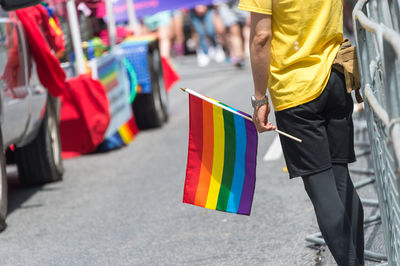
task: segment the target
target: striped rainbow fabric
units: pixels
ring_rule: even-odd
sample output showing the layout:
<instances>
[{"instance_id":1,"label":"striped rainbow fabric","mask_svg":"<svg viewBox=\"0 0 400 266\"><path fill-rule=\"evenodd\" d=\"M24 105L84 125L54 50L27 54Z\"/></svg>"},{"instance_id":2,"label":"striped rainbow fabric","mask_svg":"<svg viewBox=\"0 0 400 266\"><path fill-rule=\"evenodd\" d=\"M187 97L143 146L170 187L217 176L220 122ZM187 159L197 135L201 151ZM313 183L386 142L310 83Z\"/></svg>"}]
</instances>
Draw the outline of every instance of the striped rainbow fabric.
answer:
<instances>
[{"instance_id":1,"label":"striped rainbow fabric","mask_svg":"<svg viewBox=\"0 0 400 266\"><path fill-rule=\"evenodd\" d=\"M239 214L250 215L255 186L256 162L258 135L253 123L240 116L195 96L190 93L189 100L190 117L188 157L183 202L206 208ZM248 115L214 100L210 100L249 117Z\"/></svg>"},{"instance_id":2,"label":"striped rainbow fabric","mask_svg":"<svg viewBox=\"0 0 400 266\"><path fill-rule=\"evenodd\" d=\"M108 92L112 90L119 85L117 71L118 67L116 58L115 59L110 60L110 61L98 68L98 72L99 78L102 84L106 87L106 91Z\"/></svg>"},{"instance_id":3,"label":"striped rainbow fabric","mask_svg":"<svg viewBox=\"0 0 400 266\"><path fill-rule=\"evenodd\" d=\"M122 125L118 130L117 135L118 133L121 139L124 144L128 144L134 140L136 135L138 134L139 130L136 124L136 121L134 117L132 117L129 121Z\"/></svg>"}]
</instances>

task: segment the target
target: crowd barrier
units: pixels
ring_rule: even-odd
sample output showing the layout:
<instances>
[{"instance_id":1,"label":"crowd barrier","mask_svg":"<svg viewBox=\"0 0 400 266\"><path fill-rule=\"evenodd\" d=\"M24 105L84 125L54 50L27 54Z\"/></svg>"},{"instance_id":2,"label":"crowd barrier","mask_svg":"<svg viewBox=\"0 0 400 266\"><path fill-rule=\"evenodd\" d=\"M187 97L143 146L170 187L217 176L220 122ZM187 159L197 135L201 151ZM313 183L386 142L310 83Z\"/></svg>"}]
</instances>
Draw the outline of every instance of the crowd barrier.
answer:
<instances>
[{"instance_id":1,"label":"crowd barrier","mask_svg":"<svg viewBox=\"0 0 400 266\"><path fill-rule=\"evenodd\" d=\"M400 10L400 0L359 0L353 11L353 20L355 27L355 35L360 71L362 79L362 92L365 104L366 117L372 154L376 185L378 196L388 265L400 265L400 200L399 196L400 184L400 75L400 24L399 20Z\"/></svg>"}]
</instances>

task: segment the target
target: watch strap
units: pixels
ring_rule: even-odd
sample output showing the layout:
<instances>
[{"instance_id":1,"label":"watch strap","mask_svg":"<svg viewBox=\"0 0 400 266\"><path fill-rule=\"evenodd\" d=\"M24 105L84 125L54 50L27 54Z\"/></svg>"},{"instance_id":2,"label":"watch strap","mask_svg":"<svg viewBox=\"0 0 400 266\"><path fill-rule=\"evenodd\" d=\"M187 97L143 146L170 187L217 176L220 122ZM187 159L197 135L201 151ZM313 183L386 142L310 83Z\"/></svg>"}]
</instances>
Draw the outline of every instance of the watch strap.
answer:
<instances>
[{"instance_id":1,"label":"watch strap","mask_svg":"<svg viewBox=\"0 0 400 266\"><path fill-rule=\"evenodd\" d=\"M252 103L253 108L255 108L263 105L268 103L268 97L265 95L263 99L257 100L256 100L254 95L251 97Z\"/></svg>"}]
</instances>

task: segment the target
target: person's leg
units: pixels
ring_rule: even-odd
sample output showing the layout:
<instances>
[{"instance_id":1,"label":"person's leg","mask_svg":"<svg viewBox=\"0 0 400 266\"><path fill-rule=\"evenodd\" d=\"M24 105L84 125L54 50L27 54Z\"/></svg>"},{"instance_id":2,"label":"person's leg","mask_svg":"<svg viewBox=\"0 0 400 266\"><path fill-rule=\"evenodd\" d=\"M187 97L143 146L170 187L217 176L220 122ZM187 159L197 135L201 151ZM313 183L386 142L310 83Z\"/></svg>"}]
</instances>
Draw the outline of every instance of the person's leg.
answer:
<instances>
[{"instance_id":1,"label":"person's leg","mask_svg":"<svg viewBox=\"0 0 400 266\"><path fill-rule=\"evenodd\" d=\"M169 11L164 11L148 16L144 18L144 22L147 27L153 32L157 32L159 40L159 48L161 56L166 58L170 58L171 44L171 37L172 13Z\"/></svg>"},{"instance_id":2,"label":"person's leg","mask_svg":"<svg viewBox=\"0 0 400 266\"><path fill-rule=\"evenodd\" d=\"M350 222L337 190L334 174L332 168L318 173L305 176L302 177L306 191L312 201L315 211L319 227L327 245L332 254L339 266L347 266L360 265L356 255L356 251L353 242Z\"/></svg>"},{"instance_id":3,"label":"person's leg","mask_svg":"<svg viewBox=\"0 0 400 266\"><path fill-rule=\"evenodd\" d=\"M190 16L192 24L194 28L197 33L199 38L199 42L201 49L202 50L204 54L208 54L208 47L206 39L206 34L204 28L204 24L203 26L202 20L199 16L198 17L192 9L190 12Z\"/></svg>"},{"instance_id":4,"label":"person's leg","mask_svg":"<svg viewBox=\"0 0 400 266\"><path fill-rule=\"evenodd\" d=\"M250 20L251 19L247 18L244 26L243 27L242 32L244 40L244 53L246 57L249 57L250 55L249 42L250 44Z\"/></svg>"},{"instance_id":5,"label":"person's leg","mask_svg":"<svg viewBox=\"0 0 400 266\"><path fill-rule=\"evenodd\" d=\"M229 43L230 57L231 61L234 65L242 63L244 56L244 48L242 35L241 26L245 24L245 17L249 13L240 11L235 5L225 3L220 5L219 11L226 25L229 30Z\"/></svg>"},{"instance_id":6,"label":"person's leg","mask_svg":"<svg viewBox=\"0 0 400 266\"><path fill-rule=\"evenodd\" d=\"M214 22L214 11L210 9L207 12L204 16L204 25L206 30L206 34L212 46L214 47L217 45L216 38Z\"/></svg>"},{"instance_id":7,"label":"person's leg","mask_svg":"<svg viewBox=\"0 0 400 266\"><path fill-rule=\"evenodd\" d=\"M230 56L233 64L241 64L243 60L244 56L244 49L241 31L241 28L239 24L234 24L229 28L230 34L230 42L231 52Z\"/></svg>"},{"instance_id":8,"label":"person's leg","mask_svg":"<svg viewBox=\"0 0 400 266\"><path fill-rule=\"evenodd\" d=\"M363 208L360 199L349 175L347 164L333 164L333 167L332 167L335 178L337 189L340 197L343 203L346 212L350 220L352 228L354 245L356 249L357 258L362 265L364 262L364 228L363 221L364 217Z\"/></svg>"},{"instance_id":9,"label":"person's leg","mask_svg":"<svg viewBox=\"0 0 400 266\"><path fill-rule=\"evenodd\" d=\"M363 263L364 244L363 227L363 211L361 203L350 178L347 166L347 164L355 161L354 142L354 131L352 118L352 114L354 106L351 95L347 93L344 75L332 69L331 75L328 100L323 113L326 118L326 128L329 144L329 148L335 180L338 192L350 221L352 227L353 237L358 258L360 263Z\"/></svg>"},{"instance_id":10,"label":"person's leg","mask_svg":"<svg viewBox=\"0 0 400 266\"><path fill-rule=\"evenodd\" d=\"M171 47L171 25L161 25L163 26L159 26L158 30L159 42L160 55L165 58L169 58L170 57Z\"/></svg>"},{"instance_id":11,"label":"person's leg","mask_svg":"<svg viewBox=\"0 0 400 266\"><path fill-rule=\"evenodd\" d=\"M225 54L221 45L218 44L217 39L215 25L216 21L218 21L218 14L211 9L210 8L204 16L203 20L206 31L206 34L209 40L211 45L210 44L208 55L217 62L220 63L224 61L225 59Z\"/></svg>"},{"instance_id":12,"label":"person's leg","mask_svg":"<svg viewBox=\"0 0 400 266\"><path fill-rule=\"evenodd\" d=\"M227 39L226 32L226 26L225 24L226 22L223 16L221 15L220 8L218 8L218 12L214 12L214 27L216 35L217 43L221 44L222 46L226 46L226 41L227 43L226 37Z\"/></svg>"},{"instance_id":13,"label":"person's leg","mask_svg":"<svg viewBox=\"0 0 400 266\"><path fill-rule=\"evenodd\" d=\"M175 53L175 55L180 56L184 55L184 41L185 41L183 29L184 22L184 18L182 12L180 11L175 11L173 15L172 23L174 40L173 49Z\"/></svg>"}]
</instances>

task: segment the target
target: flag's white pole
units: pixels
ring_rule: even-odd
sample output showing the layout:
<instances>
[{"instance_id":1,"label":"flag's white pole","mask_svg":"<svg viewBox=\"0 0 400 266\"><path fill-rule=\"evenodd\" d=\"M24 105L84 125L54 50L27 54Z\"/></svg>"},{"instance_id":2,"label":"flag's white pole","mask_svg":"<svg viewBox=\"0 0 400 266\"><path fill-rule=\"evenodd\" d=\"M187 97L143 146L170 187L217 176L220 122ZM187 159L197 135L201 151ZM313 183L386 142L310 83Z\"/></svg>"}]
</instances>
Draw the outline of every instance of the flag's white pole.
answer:
<instances>
[{"instance_id":1,"label":"flag's white pole","mask_svg":"<svg viewBox=\"0 0 400 266\"><path fill-rule=\"evenodd\" d=\"M296 141L301 143L302 141L302 140L287 133L281 131L277 129L275 129L276 132L287 137L292 139Z\"/></svg>"},{"instance_id":2,"label":"flag's white pole","mask_svg":"<svg viewBox=\"0 0 400 266\"><path fill-rule=\"evenodd\" d=\"M252 122L252 119L249 117L242 114L219 103L218 102L206 97L205 96L198 93L190 89L186 88L180 88L184 91L195 96L204 100L210 103L222 108L226 110L242 117Z\"/></svg>"},{"instance_id":3,"label":"flag's white pole","mask_svg":"<svg viewBox=\"0 0 400 266\"><path fill-rule=\"evenodd\" d=\"M186 88L180 88L184 91L195 96L204 100L208 102L224 109L235 114L240 116L249 121L253 122L251 118L240 113L221 104L216 101L202 95L190 89ZM276 132L294 140L301 143L303 141L302 140L287 133L281 131L277 129L275 129L275 133Z\"/></svg>"}]
</instances>

